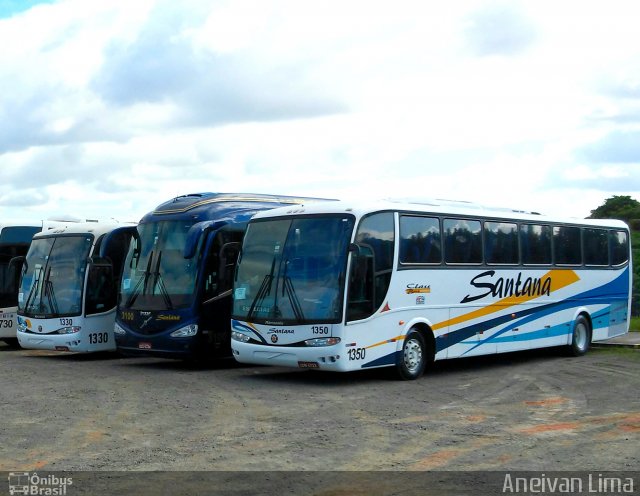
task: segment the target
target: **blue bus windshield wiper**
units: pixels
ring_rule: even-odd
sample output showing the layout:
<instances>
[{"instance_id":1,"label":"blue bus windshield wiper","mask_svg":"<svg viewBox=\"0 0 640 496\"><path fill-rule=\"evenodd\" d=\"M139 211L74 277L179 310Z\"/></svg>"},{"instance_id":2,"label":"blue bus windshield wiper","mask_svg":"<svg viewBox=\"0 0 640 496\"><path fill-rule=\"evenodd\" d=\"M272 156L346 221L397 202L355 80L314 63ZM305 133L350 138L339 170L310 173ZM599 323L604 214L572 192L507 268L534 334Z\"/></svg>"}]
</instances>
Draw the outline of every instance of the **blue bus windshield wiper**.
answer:
<instances>
[{"instance_id":1,"label":"blue bus windshield wiper","mask_svg":"<svg viewBox=\"0 0 640 496\"><path fill-rule=\"evenodd\" d=\"M140 293L140 286L143 285L143 291L146 293L147 284L150 273L150 270L153 257L153 251L150 251L149 257L146 269L143 273L144 277L140 278L137 282L127 300L125 304L125 308L131 308Z\"/></svg>"},{"instance_id":2,"label":"blue bus windshield wiper","mask_svg":"<svg viewBox=\"0 0 640 496\"><path fill-rule=\"evenodd\" d=\"M173 309L172 301L164 283L163 277L160 272L160 266L162 255L162 250L158 254L157 260L154 272L153 271L154 281L151 290L152 294L156 287L158 287L168 309Z\"/></svg>"}]
</instances>

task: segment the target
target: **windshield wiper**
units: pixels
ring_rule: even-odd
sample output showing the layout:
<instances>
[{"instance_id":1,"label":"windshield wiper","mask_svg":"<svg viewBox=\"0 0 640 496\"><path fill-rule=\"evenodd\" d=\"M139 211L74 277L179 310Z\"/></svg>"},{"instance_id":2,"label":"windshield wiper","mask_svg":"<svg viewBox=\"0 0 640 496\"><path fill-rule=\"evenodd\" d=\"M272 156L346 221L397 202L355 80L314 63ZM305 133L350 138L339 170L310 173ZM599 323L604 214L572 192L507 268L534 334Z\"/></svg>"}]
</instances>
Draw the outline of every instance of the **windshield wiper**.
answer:
<instances>
[{"instance_id":1,"label":"windshield wiper","mask_svg":"<svg viewBox=\"0 0 640 496\"><path fill-rule=\"evenodd\" d=\"M300 322L304 322L304 317L302 308L296 294L291 278L285 276L284 279L282 295L287 295L291 304L292 309L296 318Z\"/></svg>"},{"instance_id":2,"label":"windshield wiper","mask_svg":"<svg viewBox=\"0 0 640 496\"><path fill-rule=\"evenodd\" d=\"M275 264L276 258L274 255L272 262L270 273L265 276L259 289L257 293L252 302L247 315L247 318L251 318L256 310L256 306L260 304L266 297L271 292L271 288L274 276ZM277 312L277 306L276 309Z\"/></svg>"},{"instance_id":3,"label":"windshield wiper","mask_svg":"<svg viewBox=\"0 0 640 496\"><path fill-rule=\"evenodd\" d=\"M160 264L162 256L162 251L158 255L155 270L153 274L154 276L154 280L151 291L153 292L156 286L158 286L162 295L168 310L173 309L172 301L164 283L163 278L160 272Z\"/></svg>"},{"instance_id":4,"label":"windshield wiper","mask_svg":"<svg viewBox=\"0 0 640 496\"><path fill-rule=\"evenodd\" d=\"M53 283L50 279L51 271L51 266L47 267L46 275L44 281L44 293L47 297L49 303L50 311L55 314L59 313L57 302L54 291Z\"/></svg>"},{"instance_id":5,"label":"windshield wiper","mask_svg":"<svg viewBox=\"0 0 640 496\"><path fill-rule=\"evenodd\" d=\"M34 310L35 305L30 305L31 299L39 292L40 280L40 275L42 274L42 270L37 272L38 276L33 282L25 303L25 311ZM36 275L36 271L34 269L34 279Z\"/></svg>"},{"instance_id":6,"label":"windshield wiper","mask_svg":"<svg viewBox=\"0 0 640 496\"><path fill-rule=\"evenodd\" d=\"M146 294L146 289L148 280L150 273L151 265L153 257L153 251L150 251L149 257L146 269L143 273L144 277L140 278L137 282L127 300L125 303L125 308L129 309L134 303L140 293L140 286L143 285L143 289Z\"/></svg>"},{"instance_id":7,"label":"windshield wiper","mask_svg":"<svg viewBox=\"0 0 640 496\"><path fill-rule=\"evenodd\" d=\"M291 278L287 274L290 261L287 259L284 264L283 282L282 289L282 297L286 294L291 304L292 309L297 320L300 322L304 321L304 317L303 313L302 308L296 294Z\"/></svg>"}]
</instances>

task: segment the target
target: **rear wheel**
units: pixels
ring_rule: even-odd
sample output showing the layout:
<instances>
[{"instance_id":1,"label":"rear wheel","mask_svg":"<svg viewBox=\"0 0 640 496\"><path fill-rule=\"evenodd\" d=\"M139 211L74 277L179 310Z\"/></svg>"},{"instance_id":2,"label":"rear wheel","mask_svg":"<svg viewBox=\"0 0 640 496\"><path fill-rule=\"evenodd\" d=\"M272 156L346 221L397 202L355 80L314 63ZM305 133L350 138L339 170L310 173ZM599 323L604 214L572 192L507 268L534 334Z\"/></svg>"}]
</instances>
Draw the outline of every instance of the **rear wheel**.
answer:
<instances>
[{"instance_id":1,"label":"rear wheel","mask_svg":"<svg viewBox=\"0 0 640 496\"><path fill-rule=\"evenodd\" d=\"M398 357L396 367L399 377L405 380L411 380L416 379L421 376L424 371L427 361L427 350L423 336L418 331L411 329L405 338L401 352Z\"/></svg>"},{"instance_id":2,"label":"rear wheel","mask_svg":"<svg viewBox=\"0 0 640 496\"><path fill-rule=\"evenodd\" d=\"M591 341L592 334L590 325L588 321L584 316L580 315L577 318L574 324L572 336L572 341L567 350L571 356L579 356L583 355L588 351Z\"/></svg>"}]
</instances>

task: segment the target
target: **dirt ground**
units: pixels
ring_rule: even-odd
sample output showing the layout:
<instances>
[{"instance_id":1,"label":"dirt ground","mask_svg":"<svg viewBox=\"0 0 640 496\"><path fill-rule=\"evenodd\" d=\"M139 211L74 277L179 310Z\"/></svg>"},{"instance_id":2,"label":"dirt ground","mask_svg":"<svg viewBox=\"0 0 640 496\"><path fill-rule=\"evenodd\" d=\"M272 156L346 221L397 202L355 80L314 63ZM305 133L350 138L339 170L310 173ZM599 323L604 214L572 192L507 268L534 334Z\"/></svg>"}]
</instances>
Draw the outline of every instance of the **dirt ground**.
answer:
<instances>
[{"instance_id":1,"label":"dirt ground","mask_svg":"<svg viewBox=\"0 0 640 496\"><path fill-rule=\"evenodd\" d=\"M0 431L0 471L314 471L318 470L373 471L636 470L640 465L640 350L592 349L585 357L567 358L556 349L440 362L428 374L416 381L401 382L384 369L348 374L338 374L279 368L240 366L229 360L209 368L193 368L181 362L158 359L122 358L110 354L76 355L12 349L0 344L2 427Z\"/></svg>"}]
</instances>

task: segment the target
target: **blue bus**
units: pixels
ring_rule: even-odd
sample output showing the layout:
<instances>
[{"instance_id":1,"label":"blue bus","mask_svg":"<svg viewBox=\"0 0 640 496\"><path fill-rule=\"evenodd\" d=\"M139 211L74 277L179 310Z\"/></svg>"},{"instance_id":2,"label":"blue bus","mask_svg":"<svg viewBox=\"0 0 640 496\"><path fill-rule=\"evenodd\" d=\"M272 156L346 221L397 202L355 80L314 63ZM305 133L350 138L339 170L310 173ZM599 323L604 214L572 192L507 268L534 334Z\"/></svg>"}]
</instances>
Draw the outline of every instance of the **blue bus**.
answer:
<instances>
[{"instance_id":1,"label":"blue bus","mask_svg":"<svg viewBox=\"0 0 640 496\"><path fill-rule=\"evenodd\" d=\"M176 197L162 204L142 218L132 239L124 265L114 332L118 351L126 355L176 358L201 362L216 357L231 356L230 329L231 294L236 261L248 221L258 212L278 207L288 206L297 211L305 203L322 199L253 194L216 193L198 193Z\"/></svg>"}]
</instances>

